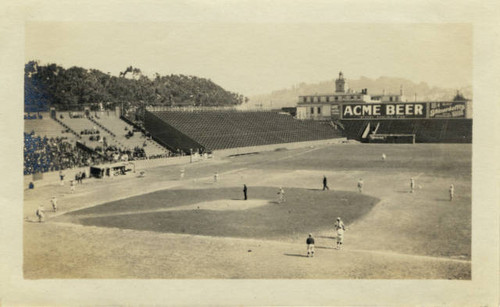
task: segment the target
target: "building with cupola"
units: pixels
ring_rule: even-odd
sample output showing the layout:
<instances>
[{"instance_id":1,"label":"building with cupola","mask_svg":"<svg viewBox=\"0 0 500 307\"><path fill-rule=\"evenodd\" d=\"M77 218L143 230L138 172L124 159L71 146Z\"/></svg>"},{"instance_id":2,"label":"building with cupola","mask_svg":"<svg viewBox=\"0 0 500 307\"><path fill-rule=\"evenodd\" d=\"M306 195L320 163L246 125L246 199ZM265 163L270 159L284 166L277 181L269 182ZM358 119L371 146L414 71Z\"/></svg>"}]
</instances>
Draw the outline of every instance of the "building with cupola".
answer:
<instances>
[{"instance_id":1,"label":"building with cupola","mask_svg":"<svg viewBox=\"0 0 500 307\"><path fill-rule=\"evenodd\" d=\"M342 72L339 72L339 76L335 81L335 92L331 93L308 95L299 96L299 99L297 107L297 119L310 119L325 120L334 117L338 114L338 104L345 103L369 103L392 102L406 102L406 98L404 96L403 87L400 88L400 93L396 94L392 93L385 93L385 91L381 94L371 95L368 93L368 89L364 88L359 91L355 91L349 88L347 79L344 76Z\"/></svg>"}]
</instances>

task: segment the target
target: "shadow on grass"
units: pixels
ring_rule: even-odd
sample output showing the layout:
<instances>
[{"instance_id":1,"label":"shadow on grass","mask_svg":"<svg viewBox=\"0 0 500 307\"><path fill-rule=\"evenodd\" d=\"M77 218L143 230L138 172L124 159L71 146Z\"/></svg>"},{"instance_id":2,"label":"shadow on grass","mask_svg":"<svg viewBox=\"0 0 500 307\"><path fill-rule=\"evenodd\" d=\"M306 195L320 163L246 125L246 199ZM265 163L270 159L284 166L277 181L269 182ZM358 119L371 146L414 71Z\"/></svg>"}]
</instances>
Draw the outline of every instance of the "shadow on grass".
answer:
<instances>
[{"instance_id":1,"label":"shadow on grass","mask_svg":"<svg viewBox=\"0 0 500 307\"><path fill-rule=\"evenodd\" d=\"M289 254L285 253L284 255L286 256L301 257L307 258L307 255L299 254Z\"/></svg>"},{"instance_id":2,"label":"shadow on grass","mask_svg":"<svg viewBox=\"0 0 500 307\"><path fill-rule=\"evenodd\" d=\"M406 194L411 194L409 190L403 190L401 191L397 191L397 193Z\"/></svg>"},{"instance_id":3,"label":"shadow on grass","mask_svg":"<svg viewBox=\"0 0 500 307\"><path fill-rule=\"evenodd\" d=\"M335 247L321 246L315 246L316 249L337 249Z\"/></svg>"},{"instance_id":4,"label":"shadow on grass","mask_svg":"<svg viewBox=\"0 0 500 307\"><path fill-rule=\"evenodd\" d=\"M318 238L328 239L332 239L333 240L337 238L334 236L318 236Z\"/></svg>"},{"instance_id":5,"label":"shadow on grass","mask_svg":"<svg viewBox=\"0 0 500 307\"><path fill-rule=\"evenodd\" d=\"M435 201L441 201L439 202L443 201L446 202L450 202L449 198L436 198Z\"/></svg>"},{"instance_id":6,"label":"shadow on grass","mask_svg":"<svg viewBox=\"0 0 500 307\"><path fill-rule=\"evenodd\" d=\"M322 189L318 188L319 189L314 188L312 189L308 189L306 190L313 191L324 191Z\"/></svg>"}]
</instances>

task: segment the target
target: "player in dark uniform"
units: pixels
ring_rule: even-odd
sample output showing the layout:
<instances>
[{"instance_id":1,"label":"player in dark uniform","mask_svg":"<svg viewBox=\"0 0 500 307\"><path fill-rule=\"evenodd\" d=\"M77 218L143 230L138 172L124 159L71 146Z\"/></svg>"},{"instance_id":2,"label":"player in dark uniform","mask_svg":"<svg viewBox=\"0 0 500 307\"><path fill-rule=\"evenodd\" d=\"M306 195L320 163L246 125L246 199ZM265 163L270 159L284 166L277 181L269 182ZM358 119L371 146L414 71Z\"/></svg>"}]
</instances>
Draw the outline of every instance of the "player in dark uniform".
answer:
<instances>
[{"instance_id":1,"label":"player in dark uniform","mask_svg":"<svg viewBox=\"0 0 500 307\"><path fill-rule=\"evenodd\" d=\"M247 187L245 183L243 189L244 196L244 200L247 200Z\"/></svg>"},{"instance_id":2,"label":"player in dark uniform","mask_svg":"<svg viewBox=\"0 0 500 307\"><path fill-rule=\"evenodd\" d=\"M323 178L323 190L329 190L329 188L327 184L327 179L325 175Z\"/></svg>"},{"instance_id":3,"label":"player in dark uniform","mask_svg":"<svg viewBox=\"0 0 500 307\"><path fill-rule=\"evenodd\" d=\"M314 247L315 241L311 234L310 233L307 239L306 238L307 250L307 257L314 257Z\"/></svg>"}]
</instances>

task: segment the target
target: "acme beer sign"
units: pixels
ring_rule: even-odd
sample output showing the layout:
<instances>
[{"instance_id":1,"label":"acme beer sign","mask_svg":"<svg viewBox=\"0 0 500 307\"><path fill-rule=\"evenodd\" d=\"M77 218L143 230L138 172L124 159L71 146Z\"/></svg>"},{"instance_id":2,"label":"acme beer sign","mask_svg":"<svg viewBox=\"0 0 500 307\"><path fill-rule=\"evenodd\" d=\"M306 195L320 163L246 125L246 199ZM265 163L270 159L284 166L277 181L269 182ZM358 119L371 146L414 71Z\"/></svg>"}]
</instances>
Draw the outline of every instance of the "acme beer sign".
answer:
<instances>
[{"instance_id":1,"label":"acme beer sign","mask_svg":"<svg viewBox=\"0 0 500 307\"><path fill-rule=\"evenodd\" d=\"M357 119L386 118L426 118L426 103L367 103L363 104L342 104L342 119Z\"/></svg>"}]
</instances>

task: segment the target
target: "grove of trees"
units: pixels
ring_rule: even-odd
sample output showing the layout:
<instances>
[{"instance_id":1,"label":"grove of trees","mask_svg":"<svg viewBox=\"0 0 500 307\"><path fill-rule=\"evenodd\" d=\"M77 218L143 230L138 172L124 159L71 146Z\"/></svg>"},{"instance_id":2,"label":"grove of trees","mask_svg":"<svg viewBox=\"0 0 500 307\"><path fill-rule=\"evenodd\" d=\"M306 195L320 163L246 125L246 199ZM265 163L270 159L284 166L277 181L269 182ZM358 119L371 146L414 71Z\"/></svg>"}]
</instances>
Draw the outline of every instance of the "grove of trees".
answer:
<instances>
[{"instance_id":1,"label":"grove of trees","mask_svg":"<svg viewBox=\"0 0 500 307\"><path fill-rule=\"evenodd\" d=\"M25 66L25 108L27 112L33 111L48 110L51 105L60 110L75 110L84 105L97 107L100 103L107 108L122 105L126 107L154 105L174 106L178 105L187 106L223 106L238 105L248 101L243 95L227 91L210 80L194 76L178 75L170 75L162 76L157 74L152 79L142 74L140 69L129 66L117 76L104 73L96 69L87 69L79 67L73 67L66 69L56 64L39 65L38 61L29 61Z\"/></svg>"}]
</instances>

